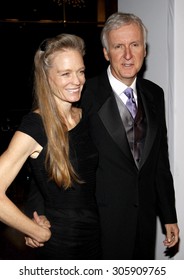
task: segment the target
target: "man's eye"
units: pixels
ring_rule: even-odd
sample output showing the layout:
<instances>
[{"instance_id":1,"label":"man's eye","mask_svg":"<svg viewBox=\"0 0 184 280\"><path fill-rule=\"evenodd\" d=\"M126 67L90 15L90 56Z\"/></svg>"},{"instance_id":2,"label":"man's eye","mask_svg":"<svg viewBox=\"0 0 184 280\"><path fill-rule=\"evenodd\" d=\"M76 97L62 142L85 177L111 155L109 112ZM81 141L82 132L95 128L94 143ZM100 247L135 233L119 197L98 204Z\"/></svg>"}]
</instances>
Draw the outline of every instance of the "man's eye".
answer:
<instances>
[{"instance_id":1,"label":"man's eye","mask_svg":"<svg viewBox=\"0 0 184 280\"><path fill-rule=\"evenodd\" d=\"M67 71L66 73L64 73L60 76L68 76L69 74Z\"/></svg>"},{"instance_id":2,"label":"man's eye","mask_svg":"<svg viewBox=\"0 0 184 280\"><path fill-rule=\"evenodd\" d=\"M116 45L115 48L116 49L122 48L122 45Z\"/></svg>"}]
</instances>

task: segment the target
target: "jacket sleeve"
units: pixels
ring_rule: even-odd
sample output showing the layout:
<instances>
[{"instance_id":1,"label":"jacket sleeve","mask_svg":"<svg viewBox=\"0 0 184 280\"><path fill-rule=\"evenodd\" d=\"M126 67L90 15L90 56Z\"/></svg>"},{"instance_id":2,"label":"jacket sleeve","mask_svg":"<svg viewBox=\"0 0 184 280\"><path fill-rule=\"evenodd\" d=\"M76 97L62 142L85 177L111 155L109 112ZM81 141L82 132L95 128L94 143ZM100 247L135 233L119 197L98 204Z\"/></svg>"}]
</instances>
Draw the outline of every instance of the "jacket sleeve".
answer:
<instances>
[{"instance_id":1,"label":"jacket sleeve","mask_svg":"<svg viewBox=\"0 0 184 280\"><path fill-rule=\"evenodd\" d=\"M167 130L165 116L165 109L164 96L162 93L160 96L159 109L160 126L161 124L160 131L161 136L160 139L160 146L157 170L156 182L156 186L158 198L160 213L162 221L164 224L171 223L175 223L177 222L177 218L175 204L175 194L173 178L172 174L171 174L169 158L168 145Z\"/></svg>"}]
</instances>

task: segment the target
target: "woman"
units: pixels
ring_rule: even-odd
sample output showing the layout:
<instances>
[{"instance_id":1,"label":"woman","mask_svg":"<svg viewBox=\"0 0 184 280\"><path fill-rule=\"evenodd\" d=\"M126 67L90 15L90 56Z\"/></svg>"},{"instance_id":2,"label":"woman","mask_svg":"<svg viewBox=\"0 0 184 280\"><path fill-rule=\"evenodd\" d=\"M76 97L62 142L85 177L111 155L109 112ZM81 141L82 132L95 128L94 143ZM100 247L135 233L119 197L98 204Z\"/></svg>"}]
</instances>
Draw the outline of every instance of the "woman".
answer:
<instances>
[{"instance_id":1,"label":"woman","mask_svg":"<svg viewBox=\"0 0 184 280\"><path fill-rule=\"evenodd\" d=\"M85 82L85 68L83 58L85 51L84 41L79 37L69 34L62 34L52 38L45 40L40 46L35 55L34 64L34 88L35 96L34 109L24 117L18 129L12 139L8 148L0 158L0 220L10 226L24 233L27 237L27 245L37 247L38 258L45 259L100 259L99 220L94 194L95 188L95 176L98 159L98 154L88 134L87 119L80 108L74 106L80 100L82 88ZM27 217L6 197L6 191L27 159L29 159L30 167L37 191L40 195L40 199L37 203L44 204L42 216L47 218L50 223L45 222L34 212L34 220Z\"/></svg>"}]
</instances>

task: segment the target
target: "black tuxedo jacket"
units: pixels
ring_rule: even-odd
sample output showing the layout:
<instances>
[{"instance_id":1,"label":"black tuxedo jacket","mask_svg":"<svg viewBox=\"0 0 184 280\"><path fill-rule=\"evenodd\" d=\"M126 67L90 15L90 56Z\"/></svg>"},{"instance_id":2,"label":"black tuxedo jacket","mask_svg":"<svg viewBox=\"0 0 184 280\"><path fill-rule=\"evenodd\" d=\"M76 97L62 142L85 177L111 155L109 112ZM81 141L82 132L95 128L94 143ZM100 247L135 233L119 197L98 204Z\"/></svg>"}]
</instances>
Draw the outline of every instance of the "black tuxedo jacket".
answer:
<instances>
[{"instance_id":1,"label":"black tuxedo jacket","mask_svg":"<svg viewBox=\"0 0 184 280\"><path fill-rule=\"evenodd\" d=\"M89 115L89 121L90 131L99 153L99 164L97 172L96 199L98 204L101 222L103 257L105 259L132 259L135 246L137 243L143 259L153 259L154 257L157 213L159 212L163 223L177 223L175 207L175 200L172 174L171 176L168 154L167 134L165 118L164 97L163 91L159 86L148 80L137 78L137 90L140 95L145 112L147 123L147 130L144 148L139 170L135 164L126 135L125 129L122 122L114 95L107 76L106 71L100 75L87 81L82 97L81 105L85 113Z\"/></svg>"}]
</instances>

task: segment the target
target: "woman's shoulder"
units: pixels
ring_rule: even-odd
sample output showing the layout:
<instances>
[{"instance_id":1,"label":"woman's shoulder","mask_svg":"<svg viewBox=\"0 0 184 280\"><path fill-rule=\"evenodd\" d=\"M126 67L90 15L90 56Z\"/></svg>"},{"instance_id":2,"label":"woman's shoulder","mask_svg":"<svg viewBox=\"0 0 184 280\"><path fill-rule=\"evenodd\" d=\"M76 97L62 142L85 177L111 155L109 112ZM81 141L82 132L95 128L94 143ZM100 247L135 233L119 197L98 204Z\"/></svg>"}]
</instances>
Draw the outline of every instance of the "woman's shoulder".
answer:
<instances>
[{"instance_id":1,"label":"woman's shoulder","mask_svg":"<svg viewBox=\"0 0 184 280\"><path fill-rule=\"evenodd\" d=\"M18 130L27 134L34 138L39 144L41 141L43 146L43 139L45 139L45 133L41 117L39 114L39 113L31 111L32 112L30 112L23 116L22 120L18 128Z\"/></svg>"},{"instance_id":2,"label":"woman's shoulder","mask_svg":"<svg viewBox=\"0 0 184 280\"><path fill-rule=\"evenodd\" d=\"M20 124L19 128L21 127L30 128L34 126L37 126L42 124L42 120L40 115L36 112L31 111L31 112L28 113L22 117L22 120Z\"/></svg>"}]
</instances>

